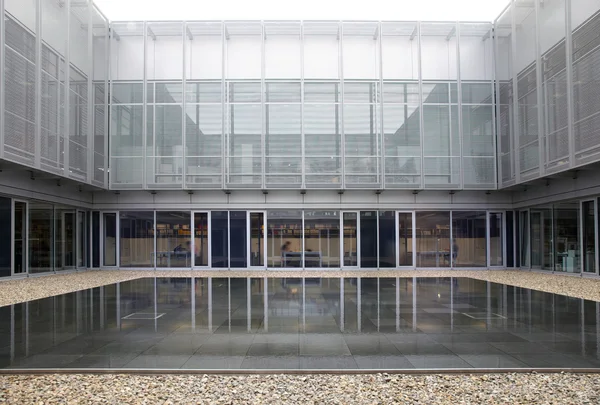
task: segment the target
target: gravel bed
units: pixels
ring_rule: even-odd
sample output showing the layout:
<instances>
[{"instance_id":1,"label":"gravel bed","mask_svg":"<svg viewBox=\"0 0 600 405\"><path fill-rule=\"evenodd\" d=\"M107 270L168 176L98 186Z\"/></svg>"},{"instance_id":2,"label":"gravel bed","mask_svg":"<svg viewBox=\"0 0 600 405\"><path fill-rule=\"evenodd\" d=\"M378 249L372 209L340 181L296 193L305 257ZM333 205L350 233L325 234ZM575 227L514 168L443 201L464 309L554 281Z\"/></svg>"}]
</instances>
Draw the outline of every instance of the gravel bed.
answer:
<instances>
[{"instance_id":1,"label":"gravel bed","mask_svg":"<svg viewBox=\"0 0 600 405\"><path fill-rule=\"evenodd\" d=\"M0 402L11 404L181 404L275 404L290 403L313 404L484 404L598 404L600 400L600 374L518 374L443 375L389 375L385 374L357 375L165 375L0 375Z\"/></svg>"},{"instance_id":2,"label":"gravel bed","mask_svg":"<svg viewBox=\"0 0 600 405\"><path fill-rule=\"evenodd\" d=\"M346 277L398 277L402 278L423 277L465 277L527 288L600 302L600 278L585 278L559 274L546 274L539 272L512 270L447 270L391 270L369 271L321 271L307 270L281 271L277 270L259 271L245 271L159 270L93 270L67 274L60 274L5 281L0 282L0 306L14 304L58 295L80 290L146 277L327 277L331 278Z\"/></svg>"}]
</instances>

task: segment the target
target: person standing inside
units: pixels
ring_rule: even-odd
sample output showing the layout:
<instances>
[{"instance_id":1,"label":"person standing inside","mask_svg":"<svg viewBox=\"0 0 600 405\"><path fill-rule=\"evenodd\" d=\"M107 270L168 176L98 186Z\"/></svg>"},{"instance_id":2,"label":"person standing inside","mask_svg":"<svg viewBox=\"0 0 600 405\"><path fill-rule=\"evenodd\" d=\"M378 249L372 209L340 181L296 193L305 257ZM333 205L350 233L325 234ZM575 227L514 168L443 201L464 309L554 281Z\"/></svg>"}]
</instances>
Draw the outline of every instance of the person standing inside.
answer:
<instances>
[{"instance_id":1,"label":"person standing inside","mask_svg":"<svg viewBox=\"0 0 600 405\"><path fill-rule=\"evenodd\" d=\"M291 243L290 241L286 241L281 247L281 262L283 267L287 267L287 262L286 253L291 251Z\"/></svg>"}]
</instances>

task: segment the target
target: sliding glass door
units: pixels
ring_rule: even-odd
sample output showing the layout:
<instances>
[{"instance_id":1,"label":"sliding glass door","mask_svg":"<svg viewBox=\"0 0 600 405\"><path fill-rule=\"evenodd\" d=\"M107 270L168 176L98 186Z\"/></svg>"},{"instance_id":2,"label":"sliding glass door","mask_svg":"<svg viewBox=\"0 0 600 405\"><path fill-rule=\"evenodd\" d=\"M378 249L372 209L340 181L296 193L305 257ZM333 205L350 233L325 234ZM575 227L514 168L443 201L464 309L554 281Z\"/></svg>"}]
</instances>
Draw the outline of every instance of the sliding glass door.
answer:
<instances>
[{"instance_id":1,"label":"sliding glass door","mask_svg":"<svg viewBox=\"0 0 600 405\"><path fill-rule=\"evenodd\" d=\"M360 255L358 242L359 238L358 212L342 212L342 235L341 252L343 260L342 267L358 267Z\"/></svg>"},{"instance_id":2,"label":"sliding glass door","mask_svg":"<svg viewBox=\"0 0 600 405\"><path fill-rule=\"evenodd\" d=\"M397 212L398 256L398 267L414 267L415 256L416 248L415 250L416 243L414 221L414 212Z\"/></svg>"}]
</instances>

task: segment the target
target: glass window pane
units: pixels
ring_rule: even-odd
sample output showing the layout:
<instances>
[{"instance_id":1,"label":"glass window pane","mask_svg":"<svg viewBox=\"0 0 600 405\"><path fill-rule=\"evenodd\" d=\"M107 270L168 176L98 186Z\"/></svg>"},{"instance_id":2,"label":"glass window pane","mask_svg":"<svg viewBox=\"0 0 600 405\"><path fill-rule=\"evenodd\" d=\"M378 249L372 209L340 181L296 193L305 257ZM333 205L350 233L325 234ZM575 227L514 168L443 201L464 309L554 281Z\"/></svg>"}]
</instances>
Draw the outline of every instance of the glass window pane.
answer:
<instances>
[{"instance_id":1,"label":"glass window pane","mask_svg":"<svg viewBox=\"0 0 600 405\"><path fill-rule=\"evenodd\" d=\"M555 270L572 273L581 273L579 230L579 222L580 206L578 201L571 202L562 203L554 205L554 223L555 245L556 258L555 259Z\"/></svg>"},{"instance_id":2,"label":"glass window pane","mask_svg":"<svg viewBox=\"0 0 600 405\"><path fill-rule=\"evenodd\" d=\"M250 254L251 266L265 266L264 249L265 240L264 227L264 213L260 212L252 212L250 215Z\"/></svg>"},{"instance_id":3,"label":"glass window pane","mask_svg":"<svg viewBox=\"0 0 600 405\"><path fill-rule=\"evenodd\" d=\"M34 201L31 201L29 207L29 273L37 273L53 271L53 233L54 223L53 218L54 214L52 205Z\"/></svg>"},{"instance_id":4,"label":"glass window pane","mask_svg":"<svg viewBox=\"0 0 600 405\"><path fill-rule=\"evenodd\" d=\"M379 267L387 268L392 267L396 267L396 236L395 211L379 211Z\"/></svg>"},{"instance_id":5,"label":"glass window pane","mask_svg":"<svg viewBox=\"0 0 600 405\"><path fill-rule=\"evenodd\" d=\"M6 236L0 239L0 277L11 276L11 238ZM12 205L12 201L10 198L0 197L0 228L6 231L11 229ZM21 262L15 260L15 273L21 272L24 270ZM15 202L15 230L16 232L18 224L17 207L18 202ZM17 240L22 238L22 232L19 236L15 231L14 239L15 237L15 247L17 247ZM18 256L15 248L15 258ZM20 272L16 270L20 268Z\"/></svg>"},{"instance_id":6,"label":"glass window pane","mask_svg":"<svg viewBox=\"0 0 600 405\"><path fill-rule=\"evenodd\" d=\"M272 83L266 83L266 102L271 102L275 103L284 102L284 103L297 102L299 103L301 100L301 94L300 83L290 83L274 82Z\"/></svg>"},{"instance_id":7,"label":"glass window pane","mask_svg":"<svg viewBox=\"0 0 600 405\"><path fill-rule=\"evenodd\" d=\"M196 83L187 81L186 84L186 103L190 104L199 103L221 103L222 95L222 91L221 82L202 82Z\"/></svg>"},{"instance_id":8,"label":"glass window pane","mask_svg":"<svg viewBox=\"0 0 600 405\"><path fill-rule=\"evenodd\" d=\"M14 259L13 266L14 274L20 274L28 271L27 267L25 247L26 248L27 229L27 225L26 221L27 217L27 203L16 201L14 203L15 210L14 215ZM8 265L8 275L10 275L10 262ZM10 226L10 211L9 214L9 223L5 226ZM7 256L10 257L10 249Z\"/></svg>"},{"instance_id":9,"label":"glass window pane","mask_svg":"<svg viewBox=\"0 0 600 405\"><path fill-rule=\"evenodd\" d=\"M143 83L126 83L112 82L112 104L132 104L143 103Z\"/></svg>"},{"instance_id":10,"label":"glass window pane","mask_svg":"<svg viewBox=\"0 0 600 405\"><path fill-rule=\"evenodd\" d=\"M450 212L416 212L417 263L417 267L450 267L451 259L450 232Z\"/></svg>"},{"instance_id":11,"label":"glass window pane","mask_svg":"<svg viewBox=\"0 0 600 405\"><path fill-rule=\"evenodd\" d=\"M194 255L195 259L194 264L196 266L208 266L208 254L209 256L208 247L208 213L194 213Z\"/></svg>"},{"instance_id":12,"label":"glass window pane","mask_svg":"<svg viewBox=\"0 0 600 405\"><path fill-rule=\"evenodd\" d=\"M150 211L145 212L141 211L135 212L120 212L120 267L154 267L154 212ZM159 260L157 257L157 264Z\"/></svg>"},{"instance_id":13,"label":"glass window pane","mask_svg":"<svg viewBox=\"0 0 600 405\"><path fill-rule=\"evenodd\" d=\"M453 267L484 267L487 265L486 218L486 211L462 212L452 211L452 223L453 241L451 250L452 254Z\"/></svg>"},{"instance_id":14,"label":"glass window pane","mask_svg":"<svg viewBox=\"0 0 600 405\"><path fill-rule=\"evenodd\" d=\"M91 216L92 226L92 267L96 268L100 267L100 239L101 235L100 234L100 212L94 211Z\"/></svg>"},{"instance_id":15,"label":"glass window pane","mask_svg":"<svg viewBox=\"0 0 600 405\"><path fill-rule=\"evenodd\" d=\"M305 242L305 254L304 252L305 267L340 267L340 237L339 230L340 224L339 215L339 211L305 211L304 232Z\"/></svg>"},{"instance_id":16,"label":"glass window pane","mask_svg":"<svg viewBox=\"0 0 600 405\"><path fill-rule=\"evenodd\" d=\"M286 211L267 211L267 243L268 267L302 267L302 251L303 247L302 242L302 211L290 210Z\"/></svg>"},{"instance_id":17,"label":"glass window pane","mask_svg":"<svg viewBox=\"0 0 600 405\"><path fill-rule=\"evenodd\" d=\"M156 253L157 267L191 267L191 255L192 251L191 244L190 221L190 212L156 212Z\"/></svg>"},{"instance_id":18,"label":"glass window pane","mask_svg":"<svg viewBox=\"0 0 600 405\"><path fill-rule=\"evenodd\" d=\"M211 259L212 267L224 268L229 266L228 255L228 238L229 240L228 232L229 228L228 219L228 211L213 211L211 214Z\"/></svg>"},{"instance_id":19,"label":"glass window pane","mask_svg":"<svg viewBox=\"0 0 600 405\"><path fill-rule=\"evenodd\" d=\"M398 237L399 235L398 243L399 265L402 266L413 266L413 234L412 213L400 212L398 214Z\"/></svg>"},{"instance_id":20,"label":"glass window pane","mask_svg":"<svg viewBox=\"0 0 600 405\"><path fill-rule=\"evenodd\" d=\"M247 238L247 215L246 211L230 211L230 247L231 251L230 258L230 267L243 268L247 267L247 251L248 247Z\"/></svg>"},{"instance_id":21,"label":"glass window pane","mask_svg":"<svg viewBox=\"0 0 600 405\"><path fill-rule=\"evenodd\" d=\"M358 251L357 247L358 237L357 233L358 231L357 221L358 221L357 213L353 212L345 212L343 215L343 244L344 248L343 252L344 260L344 266L348 266L353 267L358 266L357 257L358 259Z\"/></svg>"},{"instance_id":22,"label":"glass window pane","mask_svg":"<svg viewBox=\"0 0 600 405\"><path fill-rule=\"evenodd\" d=\"M490 224L489 228L490 236L490 266L503 266L503 248L503 213L490 213Z\"/></svg>"},{"instance_id":23,"label":"glass window pane","mask_svg":"<svg viewBox=\"0 0 600 405\"><path fill-rule=\"evenodd\" d=\"M116 240L117 236L116 223L116 213L107 213L103 215L103 246L104 250L103 263L104 266L116 266Z\"/></svg>"},{"instance_id":24,"label":"glass window pane","mask_svg":"<svg viewBox=\"0 0 600 405\"><path fill-rule=\"evenodd\" d=\"M595 246L595 210L594 201L585 201L583 204L583 236L584 258L583 272L594 273L596 272L596 264L595 255L596 251Z\"/></svg>"},{"instance_id":25,"label":"glass window pane","mask_svg":"<svg viewBox=\"0 0 600 405\"><path fill-rule=\"evenodd\" d=\"M377 248L377 211L361 211L360 214L360 267L365 268L377 268L377 259L378 255Z\"/></svg>"}]
</instances>

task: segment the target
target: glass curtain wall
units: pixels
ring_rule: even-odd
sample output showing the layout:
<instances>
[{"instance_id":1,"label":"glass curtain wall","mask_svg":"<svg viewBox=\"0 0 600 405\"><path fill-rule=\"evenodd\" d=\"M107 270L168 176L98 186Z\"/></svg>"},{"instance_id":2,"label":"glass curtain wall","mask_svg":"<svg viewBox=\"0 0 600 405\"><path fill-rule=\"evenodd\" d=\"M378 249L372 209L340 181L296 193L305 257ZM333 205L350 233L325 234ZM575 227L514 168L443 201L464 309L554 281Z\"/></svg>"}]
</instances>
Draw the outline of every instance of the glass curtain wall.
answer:
<instances>
[{"instance_id":1,"label":"glass curtain wall","mask_svg":"<svg viewBox=\"0 0 600 405\"><path fill-rule=\"evenodd\" d=\"M486 211L480 211L464 212L452 211L452 228L453 238L451 250L453 267L485 267L487 264Z\"/></svg>"},{"instance_id":2,"label":"glass curtain wall","mask_svg":"<svg viewBox=\"0 0 600 405\"><path fill-rule=\"evenodd\" d=\"M302 121L301 86L299 82L266 82L265 107L265 129L266 185L286 187L299 187L302 183L302 135Z\"/></svg>"},{"instance_id":3,"label":"glass curtain wall","mask_svg":"<svg viewBox=\"0 0 600 405\"><path fill-rule=\"evenodd\" d=\"M305 248L304 257L304 266L321 268L324 267L340 267L340 224L339 211L304 211L304 244Z\"/></svg>"},{"instance_id":4,"label":"glass curtain wall","mask_svg":"<svg viewBox=\"0 0 600 405\"><path fill-rule=\"evenodd\" d=\"M223 177L225 162L223 158L223 99L224 95L223 82L223 24L219 22L191 22L186 24L186 30L187 34L184 38L185 48L185 76L186 80L185 97L185 116L184 120L186 149L185 154L185 170L186 176L185 183L187 187L221 187L223 183ZM212 63L202 63L208 59Z\"/></svg>"},{"instance_id":5,"label":"glass curtain wall","mask_svg":"<svg viewBox=\"0 0 600 405\"><path fill-rule=\"evenodd\" d=\"M398 212L398 253L399 259L398 266L413 266L413 214L410 212Z\"/></svg>"},{"instance_id":6,"label":"glass curtain wall","mask_svg":"<svg viewBox=\"0 0 600 405\"><path fill-rule=\"evenodd\" d=\"M534 207L528 210L520 212L519 229L519 236L521 243L521 267L528 267L561 272L574 273L587 272L594 272L596 265L595 250L595 212L594 201L572 201L541 207ZM527 215L529 211L529 219Z\"/></svg>"},{"instance_id":7,"label":"glass curtain wall","mask_svg":"<svg viewBox=\"0 0 600 405\"><path fill-rule=\"evenodd\" d=\"M152 140L153 130L146 131L146 121L153 122L153 116L146 117L147 112L144 108L146 90L143 87L142 81L145 75L144 68L146 25L142 22L111 23L111 36L110 47L112 56L111 60L110 111L110 165L111 171L110 179L111 185L123 188L144 188L146 160L145 159L147 136Z\"/></svg>"},{"instance_id":8,"label":"glass curtain wall","mask_svg":"<svg viewBox=\"0 0 600 405\"><path fill-rule=\"evenodd\" d=\"M379 237L378 241L379 247L379 256L378 267L383 268L387 268L396 267L396 220L394 211L379 211L378 216L378 225Z\"/></svg>"},{"instance_id":9,"label":"glass curtain wall","mask_svg":"<svg viewBox=\"0 0 600 405\"><path fill-rule=\"evenodd\" d=\"M164 212L158 211L156 214L156 267L191 267L192 253L190 223L190 212Z\"/></svg>"},{"instance_id":10,"label":"glass curtain wall","mask_svg":"<svg viewBox=\"0 0 600 405\"><path fill-rule=\"evenodd\" d=\"M117 238L118 234L117 229L117 213L104 213L102 218L103 240L103 255L102 266L117 266Z\"/></svg>"},{"instance_id":11,"label":"glass curtain wall","mask_svg":"<svg viewBox=\"0 0 600 405\"><path fill-rule=\"evenodd\" d=\"M494 43L491 23L461 23L457 25L459 30L460 66L461 123L462 161L462 181L465 188L496 188L496 176L493 108L494 104L492 80L494 78L492 61Z\"/></svg>"},{"instance_id":12,"label":"glass curtain wall","mask_svg":"<svg viewBox=\"0 0 600 405\"><path fill-rule=\"evenodd\" d=\"M57 207L54 213L55 226L54 227L54 240L55 244L54 257L54 264L55 270L63 270L75 268L76 241L75 236L75 210L67 208Z\"/></svg>"},{"instance_id":13,"label":"glass curtain wall","mask_svg":"<svg viewBox=\"0 0 600 405\"><path fill-rule=\"evenodd\" d=\"M14 201L14 243L13 270L14 274L20 274L28 271L28 265L26 248L27 244L27 218L28 212L27 207L27 203L19 201Z\"/></svg>"},{"instance_id":14,"label":"glass curtain wall","mask_svg":"<svg viewBox=\"0 0 600 405\"><path fill-rule=\"evenodd\" d=\"M360 211L360 235L359 239L360 247L360 267L365 268L376 268L378 261L378 245L377 241L378 237L378 211Z\"/></svg>"},{"instance_id":15,"label":"glass curtain wall","mask_svg":"<svg viewBox=\"0 0 600 405\"><path fill-rule=\"evenodd\" d=\"M194 262L194 266L209 266L209 240L208 213L194 213Z\"/></svg>"},{"instance_id":16,"label":"glass curtain wall","mask_svg":"<svg viewBox=\"0 0 600 405\"><path fill-rule=\"evenodd\" d=\"M417 82L400 83L390 82L384 82L383 93L384 104L383 109L384 148L385 183L387 187L396 187L400 188L420 186L421 176L421 145L420 130L419 87Z\"/></svg>"},{"instance_id":17,"label":"glass curtain wall","mask_svg":"<svg viewBox=\"0 0 600 405\"><path fill-rule=\"evenodd\" d=\"M10 237L5 236L0 241L0 277L6 277L11 275L11 260L12 256L11 251L11 246L12 242ZM12 200L9 198L0 197L0 229L7 230L11 230L12 204ZM15 273L22 271L21 263L15 261ZM16 239L19 237L15 232L14 238ZM15 214L15 223L16 225L17 218ZM21 269L21 271L17 271L17 267Z\"/></svg>"},{"instance_id":18,"label":"glass curtain wall","mask_svg":"<svg viewBox=\"0 0 600 405\"><path fill-rule=\"evenodd\" d=\"M228 258L229 252L229 213L226 211L212 211L211 214L211 266L218 268L225 268L229 266L229 262Z\"/></svg>"},{"instance_id":19,"label":"glass curtain wall","mask_svg":"<svg viewBox=\"0 0 600 405\"><path fill-rule=\"evenodd\" d=\"M183 157L184 153L183 110L183 22L147 22L146 31L145 73L147 82L146 95L146 143L145 147L146 173L146 186L151 189L158 188L181 188L183 183Z\"/></svg>"},{"instance_id":20,"label":"glass curtain wall","mask_svg":"<svg viewBox=\"0 0 600 405\"><path fill-rule=\"evenodd\" d=\"M553 210L550 208L532 208L530 211L531 259L531 267L549 270L553 269L553 253L554 248L553 241Z\"/></svg>"},{"instance_id":21,"label":"glass curtain wall","mask_svg":"<svg viewBox=\"0 0 600 405\"><path fill-rule=\"evenodd\" d=\"M421 118L419 86L418 82L420 69L419 48L419 28L416 22L383 22L381 26L381 49L383 85L382 93L383 105L383 143L382 147L384 159L383 165L385 186L391 188L406 188L420 186L421 182L422 155L420 130L421 126Z\"/></svg>"},{"instance_id":22,"label":"glass curtain wall","mask_svg":"<svg viewBox=\"0 0 600 405\"><path fill-rule=\"evenodd\" d=\"M247 240L247 211L232 211L229 213L230 217L230 224L229 228L230 234L230 267L239 268L243 268L247 267L247 258L248 246L249 244Z\"/></svg>"},{"instance_id":23,"label":"glass curtain wall","mask_svg":"<svg viewBox=\"0 0 600 405\"><path fill-rule=\"evenodd\" d=\"M595 200L590 201L584 201L582 204L582 211L583 239L582 243L583 247L583 271L587 273L596 273L596 262L595 258L596 252L596 230L595 207Z\"/></svg>"},{"instance_id":24,"label":"glass curtain wall","mask_svg":"<svg viewBox=\"0 0 600 405\"><path fill-rule=\"evenodd\" d=\"M142 211L134 212L124 212L120 212L120 238L119 243L120 249L120 267L153 267L160 262L158 255L155 249L154 237L155 233L154 226L154 212L150 211L146 212Z\"/></svg>"},{"instance_id":25,"label":"glass curtain wall","mask_svg":"<svg viewBox=\"0 0 600 405\"><path fill-rule=\"evenodd\" d=\"M358 266L358 214L355 212L343 212L343 253L343 265L347 267L354 267Z\"/></svg>"},{"instance_id":26,"label":"glass curtain wall","mask_svg":"<svg viewBox=\"0 0 600 405\"><path fill-rule=\"evenodd\" d=\"M54 260L54 210L52 205L43 202L31 201L29 205L29 238L28 242L29 248L29 269L30 273L37 273L53 271Z\"/></svg>"},{"instance_id":27,"label":"glass curtain wall","mask_svg":"<svg viewBox=\"0 0 600 405\"><path fill-rule=\"evenodd\" d=\"M450 212L435 212L416 212L416 219L417 257L417 267L450 267L451 263L450 218Z\"/></svg>"},{"instance_id":28,"label":"glass curtain wall","mask_svg":"<svg viewBox=\"0 0 600 405\"><path fill-rule=\"evenodd\" d=\"M267 245L268 267L301 267L303 262L304 245L303 240L302 211L289 210L287 211L267 211Z\"/></svg>"},{"instance_id":29,"label":"glass curtain wall","mask_svg":"<svg viewBox=\"0 0 600 405\"><path fill-rule=\"evenodd\" d=\"M554 205L554 234L555 270L570 273L581 273L581 257L579 234L579 226L580 204L577 200L573 202L563 203Z\"/></svg>"},{"instance_id":30,"label":"glass curtain wall","mask_svg":"<svg viewBox=\"0 0 600 405\"><path fill-rule=\"evenodd\" d=\"M490 260L490 266L503 266L504 248L504 213L495 213L493 212L489 214L489 242L490 250L489 254ZM509 235L512 237L512 227L509 231L509 221L507 217L507 228L506 230L507 240ZM507 257L512 256L512 252L507 252ZM507 241L507 247L513 245Z\"/></svg>"},{"instance_id":31,"label":"glass curtain wall","mask_svg":"<svg viewBox=\"0 0 600 405\"><path fill-rule=\"evenodd\" d=\"M423 170L425 187L460 187L461 155L459 133L459 120L457 78L458 54L456 24L452 23L421 23L421 58L423 117Z\"/></svg>"}]
</instances>

